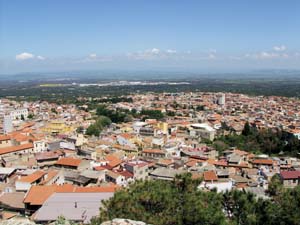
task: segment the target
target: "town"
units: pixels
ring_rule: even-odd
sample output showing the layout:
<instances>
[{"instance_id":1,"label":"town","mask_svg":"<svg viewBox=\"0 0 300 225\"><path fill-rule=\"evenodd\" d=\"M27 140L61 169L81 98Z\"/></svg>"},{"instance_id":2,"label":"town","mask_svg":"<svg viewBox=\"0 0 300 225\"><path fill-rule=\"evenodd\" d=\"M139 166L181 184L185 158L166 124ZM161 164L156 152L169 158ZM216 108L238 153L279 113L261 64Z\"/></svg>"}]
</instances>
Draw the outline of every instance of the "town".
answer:
<instances>
[{"instance_id":1,"label":"town","mask_svg":"<svg viewBox=\"0 0 300 225\"><path fill-rule=\"evenodd\" d=\"M77 99L76 104L60 104L43 101L16 101L11 98L1 98L0 103L0 156L1 218L10 221L27 220L31 223L50 223L63 216L69 220L82 223L90 223L91 218L98 215L102 200L108 200L118 191L127 187L139 180L174 180L178 175L190 173L193 179L199 179L198 190L215 191L222 193L236 189L251 193L260 198L266 199L270 198L267 191L272 178L277 175L284 188L293 188L300 185L300 164L299 153L288 154L283 151L267 154L256 149L242 149L237 146L227 144L223 149L217 148L215 143L229 135L244 136L247 129L254 129L258 131L278 129L289 137L298 141L300 137L300 99L274 96L249 96L245 94L198 92L158 93L138 93L120 97L113 101L111 96L95 98L82 97Z\"/></svg>"}]
</instances>

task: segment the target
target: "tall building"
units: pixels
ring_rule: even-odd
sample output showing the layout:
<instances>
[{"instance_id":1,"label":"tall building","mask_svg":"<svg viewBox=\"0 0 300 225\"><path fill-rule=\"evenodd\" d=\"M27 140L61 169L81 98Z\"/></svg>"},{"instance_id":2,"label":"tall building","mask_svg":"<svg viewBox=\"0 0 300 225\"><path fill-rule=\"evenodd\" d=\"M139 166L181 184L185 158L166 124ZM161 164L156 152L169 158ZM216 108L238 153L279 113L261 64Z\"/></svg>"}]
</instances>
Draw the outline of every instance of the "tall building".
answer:
<instances>
[{"instance_id":1,"label":"tall building","mask_svg":"<svg viewBox=\"0 0 300 225\"><path fill-rule=\"evenodd\" d=\"M9 115L4 115L3 124L3 130L5 134L9 133L13 131L13 122L12 124L13 120L12 117Z\"/></svg>"},{"instance_id":2,"label":"tall building","mask_svg":"<svg viewBox=\"0 0 300 225\"><path fill-rule=\"evenodd\" d=\"M220 105L223 106L225 105L225 94L223 93L219 96L218 97L217 103Z\"/></svg>"},{"instance_id":3,"label":"tall building","mask_svg":"<svg viewBox=\"0 0 300 225\"><path fill-rule=\"evenodd\" d=\"M4 111L4 107L2 103L2 100L0 98L0 113Z\"/></svg>"}]
</instances>

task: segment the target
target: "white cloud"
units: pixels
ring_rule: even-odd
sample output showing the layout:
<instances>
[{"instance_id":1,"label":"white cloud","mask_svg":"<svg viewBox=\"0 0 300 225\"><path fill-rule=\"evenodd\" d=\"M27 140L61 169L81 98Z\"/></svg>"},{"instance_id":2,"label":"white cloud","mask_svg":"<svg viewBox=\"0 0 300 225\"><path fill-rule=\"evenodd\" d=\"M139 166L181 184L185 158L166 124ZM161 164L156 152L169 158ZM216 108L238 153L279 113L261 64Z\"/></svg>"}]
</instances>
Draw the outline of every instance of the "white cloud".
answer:
<instances>
[{"instance_id":1,"label":"white cloud","mask_svg":"<svg viewBox=\"0 0 300 225\"><path fill-rule=\"evenodd\" d=\"M95 59L96 57L97 59L97 55L95 53L91 53L89 56L89 58Z\"/></svg>"},{"instance_id":2,"label":"white cloud","mask_svg":"<svg viewBox=\"0 0 300 225\"><path fill-rule=\"evenodd\" d=\"M45 60L45 57L41 56L37 56L36 58L40 60Z\"/></svg>"},{"instance_id":3,"label":"white cloud","mask_svg":"<svg viewBox=\"0 0 300 225\"><path fill-rule=\"evenodd\" d=\"M274 45L273 50L278 51L285 51L286 50L286 46L284 45L280 45L282 46L275 46Z\"/></svg>"},{"instance_id":4,"label":"white cloud","mask_svg":"<svg viewBox=\"0 0 300 225\"><path fill-rule=\"evenodd\" d=\"M150 60L160 58L165 56L166 55L165 52L160 50L161 49L155 48L151 48L153 49L149 49L142 51L135 52L131 53L127 53L127 57L131 59L142 60Z\"/></svg>"},{"instance_id":5,"label":"white cloud","mask_svg":"<svg viewBox=\"0 0 300 225\"><path fill-rule=\"evenodd\" d=\"M259 53L257 56L257 58L266 59L276 58L280 57L280 55L276 53L270 52L264 52L266 51Z\"/></svg>"},{"instance_id":6,"label":"white cloud","mask_svg":"<svg viewBox=\"0 0 300 225\"><path fill-rule=\"evenodd\" d=\"M284 59L296 57L296 54L288 53L284 52L272 51L262 51L262 52L250 54L249 53L244 55L244 58L255 59L261 60L276 59Z\"/></svg>"},{"instance_id":7,"label":"white cloud","mask_svg":"<svg viewBox=\"0 0 300 225\"><path fill-rule=\"evenodd\" d=\"M208 59L216 59L216 55L214 53L210 53L209 52Z\"/></svg>"},{"instance_id":8,"label":"white cloud","mask_svg":"<svg viewBox=\"0 0 300 225\"><path fill-rule=\"evenodd\" d=\"M157 55L158 54L161 52L160 49L154 48L150 50L150 53Z\"/></svg>"},{"instance_id":9,"label":"white cloud","mask_svg":"<svg viewBox=\"0 0 300 225\"><path fill-rule=\"evenodd\" d=\"M25 60L32 59L35 57L34 55L30 53L25 52L17 55L16 56L16 60L20 60L21 61Z\"/></svg>"},{"instance_id":10,"label":"white cloud","mask_svg":"<svg viewBox=\"0 0 300 225\"><path fill-rule=\"evenodd\" d=\"M166 50L167 53L172 54L176 54L177 52L178 51L171 49Z\"/></svg>"}]
</instances>

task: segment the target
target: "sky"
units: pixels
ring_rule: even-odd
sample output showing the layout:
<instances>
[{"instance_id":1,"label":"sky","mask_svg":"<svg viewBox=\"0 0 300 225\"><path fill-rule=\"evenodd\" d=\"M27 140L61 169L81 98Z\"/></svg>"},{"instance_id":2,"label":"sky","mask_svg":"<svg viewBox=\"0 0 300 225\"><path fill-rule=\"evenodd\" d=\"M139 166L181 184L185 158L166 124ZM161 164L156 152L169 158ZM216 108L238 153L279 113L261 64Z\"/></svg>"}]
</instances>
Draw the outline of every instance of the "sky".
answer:
<instances>
[{"instance_id":1,"label":"sky","mask_svg":"<svg viewBox=\"0 0 300 225\"><path fill-rule=\"evenodd\" d=\"M79 70L100 70L104 69L129 70L153 70L221 72L267 69L300 69L300 0L294 0L183 0L108 0L0 0L0 74L7 74L25 72L37 72Z\"/></svg>"}]
</instances>

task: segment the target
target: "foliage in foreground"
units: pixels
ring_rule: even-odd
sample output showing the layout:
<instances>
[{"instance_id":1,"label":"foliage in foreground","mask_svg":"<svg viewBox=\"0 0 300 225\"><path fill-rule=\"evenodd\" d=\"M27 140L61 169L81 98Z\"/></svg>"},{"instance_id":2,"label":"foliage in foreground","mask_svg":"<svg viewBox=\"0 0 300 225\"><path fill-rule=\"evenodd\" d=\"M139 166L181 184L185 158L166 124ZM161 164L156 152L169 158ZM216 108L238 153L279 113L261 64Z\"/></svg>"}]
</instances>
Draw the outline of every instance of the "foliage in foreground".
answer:
<instances>
[{"instance_id":1,"label":"foliage in foreground","mask_svg":"<svg viewBox=\"0 0 300 225\"><path fill-rule=\"evenodd\" d=\"M183 225L202 224L213 225L226 224L257 225L261 224L268 225L292 225L300 224L300 186L294 189L281 191L277 197L269 200L257 199L253 194L240 191L233 191L222 194L214 192L205 192L197 189L197 185L199 181L192 180L190 174L186 174L176 178L174 181L163 181L159 180L151 181L140 181L130 186L129 188L118 191L111 200L104 202L104 206L100 211L99 217L93 219L92 224L95 225L107 220L115 218L124 218L142 221L150 224L161 225Z\"/></svg>"}]
</instances>

